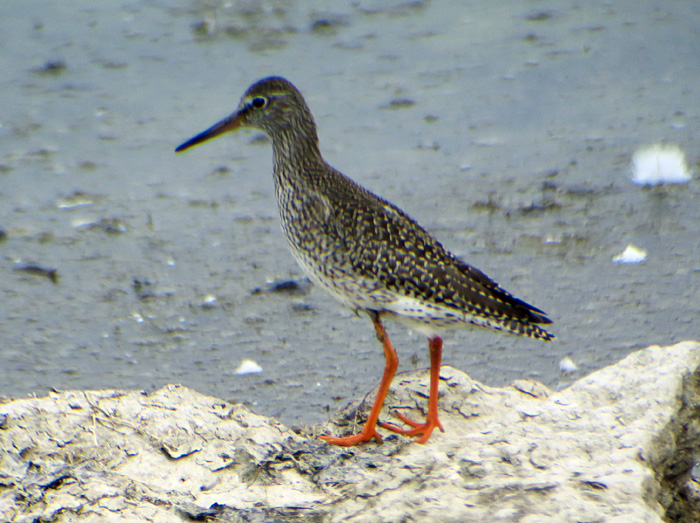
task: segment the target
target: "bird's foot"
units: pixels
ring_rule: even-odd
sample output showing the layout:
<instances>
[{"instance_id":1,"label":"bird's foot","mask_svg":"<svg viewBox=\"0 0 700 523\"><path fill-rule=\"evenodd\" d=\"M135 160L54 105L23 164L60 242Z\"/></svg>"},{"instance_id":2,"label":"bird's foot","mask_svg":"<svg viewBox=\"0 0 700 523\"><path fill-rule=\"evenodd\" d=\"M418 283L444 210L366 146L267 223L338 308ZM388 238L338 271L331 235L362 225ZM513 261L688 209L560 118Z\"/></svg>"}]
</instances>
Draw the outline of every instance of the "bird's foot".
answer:
<instances>
[{"instance_id":1,"label":"bird's foot","mask_svg":"<svg viewBox=\"0 0 700 523\"><path fill-rule=\"evenodd\" d=\"M444 432L442 425L436 413L434 416L429 413L425 423L418 423L408 418L401 413L396 412L395 414L401 421L414 428L408 429L403 429L391 423L383 422L379 422L378 425L386 429L401 435L408 436L422 436L415 440L418 444L424 444L429 438L432 432L435 428L439 428L441 432Z\"/></svg>"},{"instance_id":2,"label":"bird's foot","mask_svg":"<svg viewBox=\"0 0 700 523\"><path fill-rule=\"evenodd\" d=\"M342 437L320 436L318 438L332 445L344 446L348 447L371 441L372 439L376 439L381 444L383 441L382 437L378 434L374 426L365 425L364 429L359 433L352 436Z\"/></svg>"}]
</instances>

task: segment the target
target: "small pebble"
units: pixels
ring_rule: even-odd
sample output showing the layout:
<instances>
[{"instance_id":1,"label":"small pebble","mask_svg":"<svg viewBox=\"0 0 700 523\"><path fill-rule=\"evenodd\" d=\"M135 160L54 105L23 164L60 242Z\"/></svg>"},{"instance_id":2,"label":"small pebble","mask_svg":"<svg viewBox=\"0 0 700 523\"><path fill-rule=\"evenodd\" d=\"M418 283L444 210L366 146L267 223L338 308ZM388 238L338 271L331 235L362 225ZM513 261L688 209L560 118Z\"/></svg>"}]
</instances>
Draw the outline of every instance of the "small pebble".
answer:
<instances>
[{"instance_id":1,"label":"small pebble","mask_svg":"<svg viewBox=\"0 0 700 523\"><path fill-rule=\"evenodd\" d=\"M237 375L242 375L254 373L260 373L263 371L262 367L252 360L248 359L244 359L236 369L233 373Z\"/></svg>"},{"instance_id":2,"label":"small pebble","mask_svg":"<svg viewBox=\"0 0 700 523\"><path fill-rule=\"evenodd\" d=\"M559 362L559 367L560 371L566 374L570 374L575 373L578 369L577 365L574 362L568 355Z\"/></svg>"},{"instance_id":3,"label":"small pebble","mask_svg":"<svg viewBox=\"0 0 700 523\"><path fill-rule=\"evenodd\" d=\"M646 259L647 253L646 251L635 246L630 243L623 252L613 257L612 261L615 263L622 263L626 264L633 263L638 263L642 262Z\"/></svg>"}]
</instances>

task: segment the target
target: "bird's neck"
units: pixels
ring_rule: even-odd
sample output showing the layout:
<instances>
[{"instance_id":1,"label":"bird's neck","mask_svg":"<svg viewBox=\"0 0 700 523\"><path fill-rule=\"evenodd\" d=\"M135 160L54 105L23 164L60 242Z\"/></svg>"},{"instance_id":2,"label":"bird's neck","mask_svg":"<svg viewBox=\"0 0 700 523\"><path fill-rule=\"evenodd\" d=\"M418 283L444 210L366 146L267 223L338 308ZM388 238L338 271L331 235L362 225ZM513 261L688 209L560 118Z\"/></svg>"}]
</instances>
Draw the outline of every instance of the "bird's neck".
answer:
<instances>
[{"instance_id":1,"label":"bird's neck","mask_svg":"<svg viewBox=\"0 0 700 523\"><path fill-rule=\"evenodd\" d=\"M274 171L276 177L283 176L294 176L317 171L324 163L319 147L315 125L310 122L298 122L294 125L278 129L272 136Z\"/></svg>"}]
</instances>

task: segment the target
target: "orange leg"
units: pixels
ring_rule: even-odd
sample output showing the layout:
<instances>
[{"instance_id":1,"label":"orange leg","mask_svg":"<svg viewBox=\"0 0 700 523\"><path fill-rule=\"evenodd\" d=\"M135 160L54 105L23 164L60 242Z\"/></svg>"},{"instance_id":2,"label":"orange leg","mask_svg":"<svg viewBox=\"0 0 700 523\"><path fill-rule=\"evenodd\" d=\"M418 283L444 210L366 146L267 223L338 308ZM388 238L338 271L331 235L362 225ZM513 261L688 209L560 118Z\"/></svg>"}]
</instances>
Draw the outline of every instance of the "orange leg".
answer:
<instances>
[{"instance_id":1,"label":"orange leg","mask_svg":"<svg viewBox=\"0 0 700 523\"><path fill-rule=\"evenodd\" d=\"M429 340L429 344L431 364L430 389L428 404L428 411L425 423L421 424L409 419L401 413L395 413L403 422L414 428L410 429L403 429L390 423L378 423L381 427L402 435L411 436L422 435L415 442L423 444L428 440L433 430L437 427L443 432L445 432L438 418L438 388L440 376L440 369L442 350L442 339L437 336Z\"/></svg>"},{"instance_id":2,"label":"orange leg","mask_svg":"<svg viewBox=\"0 0 700 523\"><path fill-rule=\"evenodd\" d=\"M355 436L341 437L320 436L320 438L328 443L341 446L352 446L375 439L381 443L383 438L377 433L376 428L378 417L391 383L398 367L398 357L380 320L378 313L372 313L372 319L376 332L378 340L382 343L386 360L384 372L376 397L374 404L362 431Z\"/></svg>"}]
</instances>

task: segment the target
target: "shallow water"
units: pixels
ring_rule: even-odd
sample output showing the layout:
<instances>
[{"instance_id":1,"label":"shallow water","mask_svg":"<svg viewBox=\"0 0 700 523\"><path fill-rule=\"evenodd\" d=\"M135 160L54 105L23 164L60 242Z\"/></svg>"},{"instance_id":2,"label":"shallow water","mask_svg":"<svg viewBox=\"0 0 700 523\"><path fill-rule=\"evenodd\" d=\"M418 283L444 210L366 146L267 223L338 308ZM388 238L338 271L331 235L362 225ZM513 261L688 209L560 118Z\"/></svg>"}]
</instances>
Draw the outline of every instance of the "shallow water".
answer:
<instances>
[{"instance_id":1,"label":"shallow water","mask_svg":"<svg viewBox=\"0 0 700 523\"><path fill-rule=\"evenodd\" d=\"M558 339L550 344L477 331L462 331L446 338L444 362L494 386L530 376L556 388L647 345L698 339L700 276L700 192L697 178L683 186L640 188L629 181L629 158L639 146L662 141L680 145L692 165L698 163L700 5L693 1L668 3L628 1L614 3L532 2L352 2L327 9L322 2L61 2L7 2L0 5L2 110L0 134L0 229L5 232L0 269L0 394L15 396L71 388L153 389L177 381L201 392L251 405L256 412L278 417L288 424L323 421L330 411L368 392L379 380L384 359L369 321L346 311L316 288L307 294L252 292L268 283L301 277L277 226L269 144L256 133L242 130L175 156L174 147L231 112L248 84L271 73L288 77L303 92L317 120L323 154L332 165L406 210L451 249L521 298L550 313ZM387 327L406 370L429 365L426 340L393 323ZM611 262L630 242L648 251L645 263L624 266ZM245 357L262 365L263 373L236 377L234 370ZM576 375L561 375L558 362L567 354L580 367ZM57 270L57 284L37 271L17 271L29 265Z\"/></svg>"}]
</instances>

